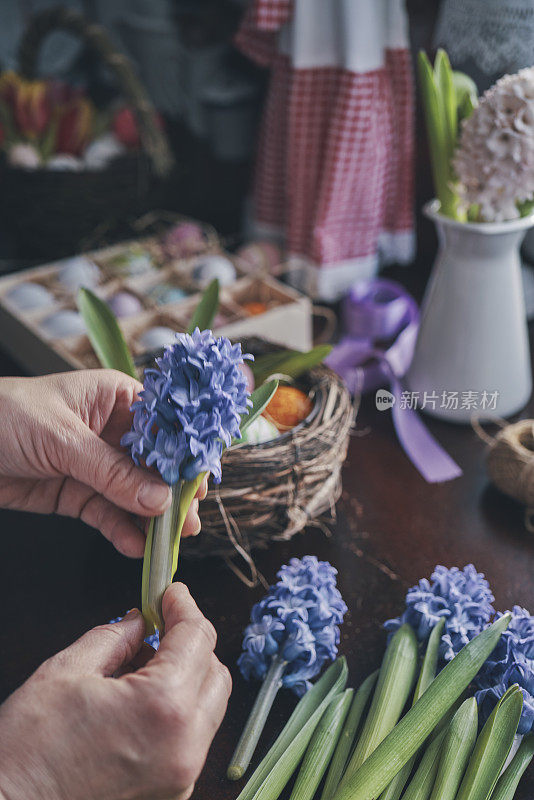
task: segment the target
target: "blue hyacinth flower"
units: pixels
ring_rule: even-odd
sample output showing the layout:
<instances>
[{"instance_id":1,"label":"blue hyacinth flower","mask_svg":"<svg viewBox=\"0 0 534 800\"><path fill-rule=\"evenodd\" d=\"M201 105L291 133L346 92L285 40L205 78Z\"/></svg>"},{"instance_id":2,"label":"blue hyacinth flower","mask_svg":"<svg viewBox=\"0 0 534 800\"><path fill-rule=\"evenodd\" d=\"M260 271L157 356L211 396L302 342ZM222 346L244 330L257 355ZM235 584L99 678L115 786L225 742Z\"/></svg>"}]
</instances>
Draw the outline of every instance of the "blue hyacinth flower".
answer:
<instances>
[{"instance_id":1,"label":"blue hyacinth flower","mask_svg":"<svg viewBox=\"0 0 534 800\"><path fill-rule=\"evenodd\" d=\"M216 484L221 480L221 458L224 446L229 446L233 438L240 438L241 417L251 407L246 378L239 365L253 356L242 353L240 344L233 345L226 337L215 338L209 330L201 331L197 328L192 334L177 334L177 343L166 348L163 357L156 359L156 367L145 370L143 389L138 400L131 406L134 416L131 430L122 437L121 444L129 448L134 462L156 467L165 481L172 486L180 480L192 481L203 472L211 473Z\"/></svg>"},{"instance_id":2,"label":"blue hyacinth flower","mask_svg":"<svg viewBox=\"0 0 534 800\"><path fill-rule=\"evenodd\" d=\"M440 648L440 655L442 662L450 661L461 649L488 625L495 613L493 605L494 598L487 581L482 573L478 573L473 565L469 564L465 568L437 566L431 576L430 581L422 578L416 586L409 589L406 596L406 610L398 617L387 621L384 626L389 632L394 632L404 623L410 624L420 642L426 642L431 631L441 618L446 618Z\"/></svg>"}]
</instances>

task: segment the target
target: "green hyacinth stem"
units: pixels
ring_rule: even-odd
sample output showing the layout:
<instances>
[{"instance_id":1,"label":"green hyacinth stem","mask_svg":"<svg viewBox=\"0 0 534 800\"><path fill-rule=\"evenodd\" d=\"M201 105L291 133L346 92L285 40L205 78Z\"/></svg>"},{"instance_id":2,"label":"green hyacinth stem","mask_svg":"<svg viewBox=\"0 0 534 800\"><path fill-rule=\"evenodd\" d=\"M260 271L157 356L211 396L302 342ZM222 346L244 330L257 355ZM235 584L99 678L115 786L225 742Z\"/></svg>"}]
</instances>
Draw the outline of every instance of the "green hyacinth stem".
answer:
<instances>
[{"instance_id":1,"label":"green hyacinth stem","mask_svg":"<svg viewBox=\"0 0 534 800\"><path fill-rule=\"evenodd\" d=\"M142 582L142 610L148 633L153 633L156 628L163 634L162 602L163 596L168 586L172 583L173 571L173 560L175 540L178 529L180 502L184 482L180 481L172 487L172 498L171 505L162 515L152 518L150 522L145 547Z\"/></svg>"},{"instance_id":2,"label":"green hyacinth stem","mask_svg":"<svg viewBox=\"0 0 534 800\"><path fill-rule=\"evenodd\" d=\"M187 512L206 473L200 473L195 479L187 481L178 481L172 488L172 498L170 507L160 516L152 518L149 527L145 548L142 581L142 609L148 634L154 633L158 628L160 635L164 635L164 623L162 615L162 599L167 588L171 583L177 569L180 539Z\"/></svg>"},{"instance_id":3,"label":"green hyacinth stem","mask_svg":"<svg viewBox=\"0 0 534 800\"><path fill-rule=\"evenodd\" d=\"M263 682L227 770L227 777L231 780L239 780L244 774L249 765L268 716L277 693L282 684L282 678L287 662L275 657L272 662Z\"/></svg>"}]
</instances>

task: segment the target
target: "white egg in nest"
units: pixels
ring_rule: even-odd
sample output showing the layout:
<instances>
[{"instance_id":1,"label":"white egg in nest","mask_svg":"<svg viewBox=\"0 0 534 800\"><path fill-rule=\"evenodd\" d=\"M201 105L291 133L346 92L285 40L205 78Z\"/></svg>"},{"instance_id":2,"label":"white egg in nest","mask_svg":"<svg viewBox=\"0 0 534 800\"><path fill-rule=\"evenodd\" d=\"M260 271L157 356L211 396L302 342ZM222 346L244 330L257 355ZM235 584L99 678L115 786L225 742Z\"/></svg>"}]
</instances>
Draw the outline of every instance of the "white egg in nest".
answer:
<instances>
[{"instance_id":1,"label":"white egg in nest","mask_svg":"<svg viewBox=\"0 0 534 800\"><path fill-rule=\"evenodd\" d=\"M80 335L86 332L85 324L82 316L78 312L68 309L62 309L47 317L41 322L41 330L50 338L62 338Z\"/></svg>"},{"instance_id":2,"label":"white egg in nest","mask_svg":"<svg viewBox=\"0 0 534 800\"><path fill-rule=\"evenodd\" d=\"M267 419L260 415L246 428L240 441L244 444L255 445L261 444L278 438L280 434L276 426Z\"/></svg>"},{"instance_id":3,"label":"white egg in nest","mask_svg":"<svg viewBox=\"0 0 534 800\"><path fill-rule=\"evenodd\" d=\"M58 274L58 281L65 289L74 292L83 287L92 289L98 285L101 275L100 271L96 264L88 258L84 256L77 256L62 261Z\"/></svg>"},{"instance_id":4,"label":"white egg in nest","mask_svg":"<svg viewBox=\"0 0 534 800\"><path fill-rule=\"evenodd\" d=\"M30 311L42 309L52 306L55 301L53 294L46 288L39 284L31 282L25 282L17 285L6 293L6 299L15 307L20 310L26 311Z\"/></svg>"},{"instance_id":5,"label":"white egg in nest","mask_svg":"<svg viewBox=\"0 0 534 800\"><path fill-rule=\"evenodd\" d=\"M227 286L233 283L236 279L236 271L234 266L229 259L221 255L209 255L202 257L196 264L193 269L193 280L201 287L207 286L213 279L217 278L221 286Z\"/></svg>"}]
</instances>

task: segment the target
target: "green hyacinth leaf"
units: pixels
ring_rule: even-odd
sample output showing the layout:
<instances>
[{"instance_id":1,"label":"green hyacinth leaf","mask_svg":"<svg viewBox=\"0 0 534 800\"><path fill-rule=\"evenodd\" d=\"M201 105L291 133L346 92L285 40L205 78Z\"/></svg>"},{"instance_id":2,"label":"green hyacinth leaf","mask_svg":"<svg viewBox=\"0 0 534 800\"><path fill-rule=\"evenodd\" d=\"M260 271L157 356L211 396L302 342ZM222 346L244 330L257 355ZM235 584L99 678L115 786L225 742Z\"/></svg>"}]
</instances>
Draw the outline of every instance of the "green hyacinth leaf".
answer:
<instances>
[{"instance_id":1,"label":"green hyacinth leaf","mask_svg":"<svg viewBox=\"0 0 534 800\"><path fill-rule=\"evenodd\" d=\"M446 731L443 731L431 741L425 751L418 767L403 796L403 800L429 800L431 794L439 764L440 752Z\"/></svg>"},{"instance_id":2,"label":"green hyacinth leaf","mask_svg":"<svg viewBox=\"0 0 534 800\"><path fill-rule=\"evenodd\" d=\"M326 344L318 346L307 352L292 351L290 350L258 357L251 366L254 376L259 384L273 374L279 374L294 379L322 363L332 350L332 345Z\"/></svg>"},{"instance_id":3,"label":"green hyacinth leaf","mask_svg":"<svg viewBox=\"0 0 534 800\"><path fill-rule=\"evenodd\" d=\"M104 367L118 370L137 379L137 371L130 351L115 316L107 304L87 288L80 288L77 295L77 304L86 326L88 337L100 363Z\"/></svg>"},{"instance_id":4,"label":"green hyacinth leaf","mask_svg":"<svg viewBox=\"0 0 534 800\"><path fill-rule=\"evenodd\" d=\"M411 627L405 624L399 628L391 638L385 653L368 715L352 756L347 766L344 781L356 772L361 765L365 762L380 743L395 726L403 710L415 682L418 659L418 647L415 635Z\"/></svg>"},{"instance_id":5,"label":"green hyacinth leaf","mask_svg":"<svg viewBox=\"0 0 534 800\"><path fill-rule=\"evenodd\" d=\"M491 796L491 800L513 800L518 785L522 776L534 757L534 734L530 734L524 737L519 747L512 760L500 777Z\"/></svg>"},{"instance_id":6,"label":"green hyacinth leaf","mask_svg":"<svg viewBox=\"0 0 534 800\"><path fill-rule=\"evenodd\" d=\"M418 55L418 73L433 175L435 192L440 204L440 213L453 218L457 218L458 197L451 187L452 181L452 173L450 161L450 135L452 121L444 102L441 83L438 79L437 72L441 75L444 65L443 60L438 61L438 70L434 70L425 52L421 50Z\"/></svg>"},{"instance_id":7,"label":"green hyacinth leaf","mask_svg":"<svg viewBox=\"0 0 534 800\"><path fill-rule=\"evenodd\" d=\"M440 755L440 761L434 786L432 791L431 800L455 800L462 779L477 738L478 724L478 712L477 703L475 697L469 697L460 707L454 716L447 730Z\"/></svg>"},{"instance_id":8,"label":"green hyacinth leaf","mask_svg":"<svg viewBox=\"0 0 534 800\"><path fill-rule=\"evenodd\" d=\"M430 635L415 690L412 705L415 704L434 679L436 673L440 643L443 630L445 623L445 618L442 618L433 628ZM380 800L399 800L399 799L412 771L415 762L416 756L415 754L397 774L389 785L380 796Z\"/></svg>"},{"instance_id":9,"label":"green hyacinth leaf","mask_svg":"<svg viewBox=\"0 0 534 800\"><path fill-rule=\"evenodd\" d=\"M458 116L458 120L461 121L469 117L478 104L478 89L475 83L471 77L464 73L459 71L452 71L452 78L455 90Z\"/></svg>"},{"instance_id":10,"label":"green hyacinth leaf","mask_svg":"<svg viewBox=\"0 0 534 800\"><path fill-rule=\"evenodd\" d=\"M313 800L314 796L331 759L351 704L354 691L353 689L346 689L343 693L335 696L324 713L314 732L307 749L289 800Z\"/></svg>"},{"instance_id":11,"label":"green hyacinth leaf","mask_svg":"<svg viewBox=\"0 0 534 800\"><path fill-rule=\"evenodd\" d=\"M509 613L500 618L471 641L444 667L417 702L355 772L346 775L335 795L333 800L375 800L399 771L419 749L446 713L466 689L497 644L503 632L509 624L511 617Z\"/></svg>"},{"instance_id":12,"label":"green hyacinth leaf","mask_svg":"<svg viewBox=\"0 0 534 800\"><path fill-rule=\"evenodd\" d=\"M368 703L369 698L376 684L379 673L378 669L365 679L355 694L346 720L331 761L320 800L331 800L344 773L358 729Z\"/></svg>"},{"instance_id":13,"label":"green hyacinth leaf","mask_svg":"<svg viewBox=\"0 0 534 800\"><path fill-rule=\"evenodd\" d=\"M278 800L280 794L296 769L323 714L333 698L344 691L348 673L346 661L343 657L337 659L323 674L307 693L301 698L280 734L239 795L238 800Z\"/></svg>"},{"instance_id":14,"label":"green hyacinth leaf","mask_svg":"<svg viewBox=\"0 0 534 800\"><path fill-rule=\"evenodd\" d=\"M491 794L510 751L518 726L523 704L523 696L518 686L514 683L501 698L485 724L477 740L465 774L455 800L486 800Z\"/></svg>"},{"instance_id":15,"label":"green hyacinth leaf","mask_svg":"<svg viewBox=\"0 0 534 800\"><path fill-rule=\"evenodd\" d=\"M252 404L247 414L243 414L241 418L240 432L243 434L256 418L261 415L274 395L278 387L278 380L272 380L256 389L252 393L250 397ZM232 441L232 446L240 444L241 440L235 437Z\"/></svg>"},{"instance_id":16,"label":"green hyacinth leaf","mask_svg":"<svg viewBox=\"0 0 534 800\"><path fill-rule=\"evenodd\" d=\"M187 332L191 334L197 327L201 330L210 329L212 325L219 306L219 283L218 279L214 279L203 292L201 299L194 312Z\"/></svg>"}]
</instances>

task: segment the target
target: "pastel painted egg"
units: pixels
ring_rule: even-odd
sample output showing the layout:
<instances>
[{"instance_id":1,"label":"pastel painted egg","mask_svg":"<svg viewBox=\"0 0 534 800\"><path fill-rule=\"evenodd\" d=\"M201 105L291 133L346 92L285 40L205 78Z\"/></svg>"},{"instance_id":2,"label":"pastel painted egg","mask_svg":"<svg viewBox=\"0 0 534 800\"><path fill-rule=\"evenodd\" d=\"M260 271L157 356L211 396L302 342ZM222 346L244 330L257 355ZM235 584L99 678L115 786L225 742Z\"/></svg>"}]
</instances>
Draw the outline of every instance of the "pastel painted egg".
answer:
<instances>
[{"instance_id":1,"label":"pastel painted egg","mask_svg":"<svg viewBox=\"0 0 534 800\"><path fill-rule=\"evenodd\" d=\"M294 427L304 420L310 413L313 407L310 398L303 392L295 387L287 386L279 386L264 413L268 420L272 421L279 431L285 431Z\"/></svg>"},{"instance_id":2,"label":"pastel painted egg","mask_svg":"<svg viewBox=\"0 0 534 800\"><path fill-rule=\"evenodd\" d=\"M12 305L18 309L27 311L41 309L45 308L54 304L54 295L42 285L31 282L19 284L6 293L6 297Z\"/></svg>"},{"instance_id":3,"label":"pastel painted egg","mask_svg":"<svg viewBox=\"0 0 534 800\"><path fill-rule=\"evenodd\" d=\"M109 259L106 265L109 271L115 275L124 276L133 276L143 274L154 270L154 265L150 254L141 248L132 248L132 249L116 255Z\"/></svg>"},{"instance_id":4,"label":"pastel painted egg","mask_svg":"<svg viewBox=\"0 0 534 800\"><path fill-rule=\"evenodd\" d=\"M148 351L158 350L176 342L175 331L168 327L164 326L155 326L145 331L140 338L141 345Z\"/></svg>"},{"instance_id":5,"label":"pastel painted egg","mask_svg":"<svg viewBox=\"0 0 534 800\"><path fill-rule=\"evenodd\" d=\"M188 294L182 289L169 283L163 283L161 284L157 284L148 291L148 296L158 305L162 305L180 302L186 298Z\"/></svg>"},{"instance_id":6,"label":"pastel painted egg","mask_svg":"<svg viewBox=\"0 0 534 800\"><path fill-rule=\"evenodd\" d=\"M266 241L259 241L246 244L237 250L236 254L247 267L253 270L258 269L270 270L282 262L282 254L280 248L272 242Z\"/></svg>"},{"instance_id":7,"label":"pastel painted egg","mask_svg":"<svg viewBox=\"0 0 534 800\"><path fill-rule=\"evenodd\" d=\"M252 301L243 304L242 307L249 315L253 316L260 315L266 312L268 307L266 303L256 301Z\"/></svg>"},{"instance_id":8,"label":"pastel painted egg","mask_svg":"<svg viewBox=\"0 0 534 800\"><path fill-rule=\"evenodd\" d=\"M228 316L222 312L218 312L215 316L213 322L213 329L218 328L228 324L230 320Z\"/></svg>"},{"instance_id":9,"label":"pastel painted egg","mask_svg":"<svg viewBox=\"0 0 534 800\"><path fill-rule=\"evenodd\" d=\"M169 257L185 257L197 254L203 250L206 246L206 238L203 229L199 224L192 222L183 222L176 225L166 232L162 240L162 244L165 252Z\"/></svg>"},{"instance_id":10,"label":"pastel painted egg","mask_svg":"<svg viewBox=\"0 0 534 800\"><path fill-rule=\"evenodd\" d=\"M217 277L221 286L226 286L232 284L236 278L236 271L234 266L230 260L220 255L209 255L198 261L193 270L193 279L201 288L207 285Z\"/></svg>"},{"instance_id":11,"label":"pastel painted egg","mask_svg":"<svg viewBox=\"0 0 534 800\"><path fill-rule=\"evenodd\" d=\"M78 312L68 309L62 309L44 319L41 323L41 327L46 336L53 338L61 338L80 335L85 333L86 328L82 317Z\"/></svg>"},{"instance_id":12,"label":"pastel painted egg","mask_svg":"<svg viewBox=\"0 0 534 800\"><path fill-rule=\"evenodd\" d=\"M72 292L76 291L81 287L92 289L99 283L100 277L100 271L96 264L88 258L84 256L77 256L72 258L63 260L58 275L58 281L64 288Z\"/></svg>"},{"instance_id":13,"label":"pastel painted egg","mask_svg":"<svg viewBox=\"0 0 534 800\"><path fill-rule=\"evenodd\" d=\"M254 445L261 444L278 438L280 434L278 430L274 424L260 414L248 427L244 432L241 441L243 443Z\"/></svg>"},{"instance_id":14,"label":"pastel painted egg","mask_svg":"<svg viewBox=\"0 0 534 800\"><path fill-rule=\"evenodd\" d=\"M247 389L251 394L255 387L255 382L254 375L250 366L246 362L239 365L240 370L242 371L245 376L247 383Z\"/></svg>"},{"instance_id":15,"label":"pastel painted egg","mask_svg":"<svg viewBox=\"0 0 534 800\"><path fill-rule=\"evenodd\" d=\"M134 295L128 292L120 291L115 294L109 299L108 304L113 312L118 317L125 317L137 314L143 309L142 305L139 299Z\"/></svg>"}]
</instances>

